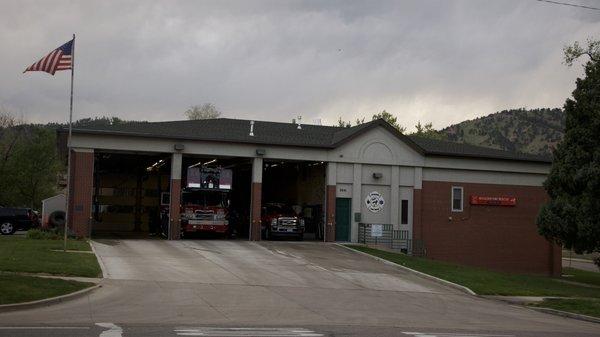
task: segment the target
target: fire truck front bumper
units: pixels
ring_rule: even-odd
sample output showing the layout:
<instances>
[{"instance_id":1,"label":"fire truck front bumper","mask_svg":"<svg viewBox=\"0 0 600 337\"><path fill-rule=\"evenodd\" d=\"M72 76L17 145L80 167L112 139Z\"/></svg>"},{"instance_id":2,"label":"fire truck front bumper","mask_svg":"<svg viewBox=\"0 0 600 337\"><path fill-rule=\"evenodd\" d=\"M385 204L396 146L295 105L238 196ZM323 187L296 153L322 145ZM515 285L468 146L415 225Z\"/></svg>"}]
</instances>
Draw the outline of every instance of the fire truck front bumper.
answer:
<instances>
[{"instance_id":1,"label":"fire truck front bumper","mask_svg":"<svg viewBox=\"0 0 600 337\"><path fill-rule=\"evenodd\" d=\"M185 232L202 232L221 233L225 233L229 230L228 221L209 221L191 220L187 220L182 225L182 230Z\"/></svg>"}]
</instances>

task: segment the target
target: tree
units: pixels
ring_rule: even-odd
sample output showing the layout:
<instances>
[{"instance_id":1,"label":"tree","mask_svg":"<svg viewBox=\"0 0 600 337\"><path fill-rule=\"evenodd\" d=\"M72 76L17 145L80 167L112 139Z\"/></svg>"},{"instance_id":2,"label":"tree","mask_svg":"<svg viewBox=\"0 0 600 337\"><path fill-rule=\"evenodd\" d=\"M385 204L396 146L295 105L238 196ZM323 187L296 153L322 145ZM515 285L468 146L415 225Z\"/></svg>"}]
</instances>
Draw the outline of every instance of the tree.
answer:
<instances>
[{"instance_id":1,"label":"tree","mask_svg":"<svg viewBox=\"0 0 600 337\"><path fill-rule=\"evenodd\" d=\"M41 200L56 194L57 176L61 168L57 155L56 140L56 134L52 127L27 124L5 111L0 111L0 205L9 206L30 207L38 210L41 205Z\"/></svg>"},{"instance_id":2,"label":"tree","mask_svg":"<svg viewBox=\"0 0 600 337\"><path fill-rule=\"evenodd\" d=\"M437 140L442 140L444 139L444 135L433 128L432 123L430 122L423 125L420 121L415 125L416 131L410 135L413 135L424 138L436 139Z\"/></svg>"},{"instance_id":3,"label":"tree","mask_svg":"<svg viewBox=\"0 0 600 337\"><path fill-rule=\"evenodd\" d=\"M341 116L340 118L339 116L337 124L338 127L343 127L347 128L351 127L351 123L349 122L344 121Z\"/></svg>"},{"instance_id":4,"label":"tree","mask_svg":"<svg viewBox=\"0 0 600 337\"><path fill-rule=\"evenodd\" d=\"M565 63L572 63L578 56L589 55L591 60L585 64L585 77L576 79L576 88L564 106L566 117L566 126L564 138L553 152L554 159L550 173L544 185L551 200L543 206L537 218L538 229L541 234L550 240L578 253L600 252L600 99L600 64L597 57L598 42L588 43L588 51L583 52L576 43L570 48L565 48ZM600 266L598 258L595 263Z\"/></svg>"},{"instance_id":5,"label":"tree","mask_svg":"<svg viewBox=\"0 0 600 337\"><path fill-rule=\"evenodd\" d=\"M588 39L586 48L581 47L577 41L572 45L564 47L563 50L565 55L565 59L564 63L569 66L572 66L573 62L577 59L582 56L587 55L593 63L600 61L600 41Z\"/></svg>"},{"instance_id":6,"label":"tree","mask_svg":"<svg viewBox=\"0 0 600 337\"><path fill-rule=\"evenodd\" d=\"M352 127L352 122L350 121L344 121L341 116L338 119L337 126L339 127L343 127L348 128ZM364 123L365 122L365 118L363 116L362 120L361 118L356 118L355 123L354 125L356 126Z\"/></svg>"},{"instance_id":7,"label":"tree","mask_svg":"<svg viewBox=\"0 0 600 337\"><path fill-rule=\"evenodd\" d=\"M0 112L0 205L8 204L5 196L7 195L10 188L11 180L9 176L10 164L14 156L18 141L20 140L23 129L21 126L22 121L16 118L9 112L3 109Z\"/></svg>"},{"instance_id":8,"label":"tree","mask_svg":"<svg viewBox=\"0 0 600 337\"><path fill-rule=\"evenodd\" d=\"M3 173L3 169L13 154L15 146L21 135L23 128L19 127L23 124L23 121L15 117L9 112L3 109L0 109L0 175Z\"/></svg>"},{"instance_id":9,"label":"tree","mask_svg":"<svg viewBox=\"0 0 600 337\"><path fill-rule=\"evenodd\" d=\"M206 104L191 106L185 113L189 120L213 119L217 118L221 116L221 112L216 108L214 104L210 103L204 103Z\"/></svg>"},{"instance_id":10,"label":"tree","mask_svg":"<svg viewBox=\"0 0 600 337\"><path fill-rule=\"evenodd\" d=\"M399 131L399 132L404 133L406 128L397 123L397 117L389 113L385 109L380 113L372 115L372 120L383 119ZM347 122L342 119L342 117L339 117L337 127L351 127L352 123L349 121ZM356 118L354 125L359 125L365 123L365 117L361 118Z\"/></svg>"},{"instance_id":11,"label":"tree","mask_svg":"<svg viewBox=\"0 0 600 337\"><path fill-rule=\"evenodd\" d=\"M89 117L80 119L74 122L73 123L73 127L96 127L114 125L123 125L129 123L142 123L135 121L128 121L121 119L117 117L111 117L104 116L100 117L96 117L92 118Z\"/></svg>"},{"instance_id":12,"label":"tree","mask_svg":"<svg viewBox=\"0 0 600 337\"><path fill-rule=\"evenodd\" d=\"M56 193L57 179L60 168L60 164L58 160L55 137L55 133L48 129L38 126L30 126L22 140L17 143L14 156L10 166L10 175L14 183L11 192L14 205L32 207L30 208L39 209L42 200Z\"/></svg>"},{"instance_id":13,"label":"tree","mask_svg":"<svg viewBox=\"0 0 600 337\"><path fill-rule=\"evenodd\" d=\"M375 114L372 116L372 120L381 119L385 120L387 122L399 131L399 132L404 133L406 128L397 123L397 117L389 113L385 110L383 110L380 114Z\"/></svg>"}]
</instances>

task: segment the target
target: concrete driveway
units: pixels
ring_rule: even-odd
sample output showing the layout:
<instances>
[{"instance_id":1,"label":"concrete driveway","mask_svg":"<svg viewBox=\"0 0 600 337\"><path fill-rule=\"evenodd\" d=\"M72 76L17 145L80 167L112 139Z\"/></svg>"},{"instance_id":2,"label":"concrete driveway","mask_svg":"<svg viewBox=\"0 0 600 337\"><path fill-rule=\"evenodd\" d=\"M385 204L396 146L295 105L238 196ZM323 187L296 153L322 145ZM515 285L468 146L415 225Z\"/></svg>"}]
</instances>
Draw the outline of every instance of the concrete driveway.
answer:
<instances>
[{"instance_id":1,"label":"concrete driveway","mask_svg":"<svg viewBox=\"0 0 600 337\"><path fill-rule=\"evenodd\" d=\"M92 243L106 272L103 287L86 297L45 308L0 314L0 324L23 324L40 323L63 324L93 324L97 322L112 322L126 324L220 325L271 326L344 326L403 327L404 331L419 329L464 329L482 331L521 331L548 332L546 336L600 331L600 325L543 314L527 309L467 295L332 244L300 242L194 241L130 240L103 240Z\"/></svg>"},{"instance_id":2,"label":"concrete driveway","mask_svg":"<svg viewBox=\"0 0 600 337\"><path fill-rule=\"evenodd\" d=\"M315 243L283 242L265 242L260 244L243 241L189 241L169 242L148 240L144 241L95 242L94 247L104 267L106 278L118 280L139 280L161 282L193 283L227 288L238 286L251 287L247 291L257 287L270 287L324 289L353 290L379 290L413 292L446 292L450 289L443 289L434 284L424 284L421 279L411 274L379 264L334 245Z\"/></svg>"}]
</instances>

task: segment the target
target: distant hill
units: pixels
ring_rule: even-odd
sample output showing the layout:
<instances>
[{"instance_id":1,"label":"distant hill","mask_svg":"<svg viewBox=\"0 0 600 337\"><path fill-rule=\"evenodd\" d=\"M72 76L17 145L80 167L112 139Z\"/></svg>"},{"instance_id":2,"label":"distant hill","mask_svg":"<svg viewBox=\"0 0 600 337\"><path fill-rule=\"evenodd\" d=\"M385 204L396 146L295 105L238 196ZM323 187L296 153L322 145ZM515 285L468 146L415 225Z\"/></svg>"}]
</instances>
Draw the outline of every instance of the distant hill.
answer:
<instances>
[{"instance_id":1,"label":"distant hill","mask_svg":"<svg viewBox=\"0 0 600 337\"><path fill-rule=\"evenodd\" d=\"M516 109L506 110L475 119L462 122L445 128L440 131L448 140L512 151L535 154L550 154L552 150L564 135L565 123L565 113L560 109L556 108L552 109L546 108L542 109Z\"/></svg>"},{"instance_id":2,"label":"distant hill","mask_svg":"<svg viewBox=\"0 0 600 337\"><path fill-rule=\"evenodd\" d=\"M102 126L124 124L140 123L144 123L148 121L123 120L117 117L113 117L101 116L103 117L84 118L74 121L73 120L72 128ZM68 123L61 123L52 122L42 125L51 129L68 128Z\"/></svg>"}]
</instances>

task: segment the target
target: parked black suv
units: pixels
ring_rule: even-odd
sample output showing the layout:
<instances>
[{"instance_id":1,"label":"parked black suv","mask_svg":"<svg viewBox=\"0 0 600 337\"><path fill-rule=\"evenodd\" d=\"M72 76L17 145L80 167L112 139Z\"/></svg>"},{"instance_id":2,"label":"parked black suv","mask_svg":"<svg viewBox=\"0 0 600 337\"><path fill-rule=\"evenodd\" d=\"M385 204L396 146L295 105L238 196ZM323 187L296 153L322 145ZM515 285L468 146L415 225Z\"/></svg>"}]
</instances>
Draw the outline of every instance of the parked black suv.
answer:
<instances>
[{"instance_id":1,"label":"parked black suv","mask_svg":"<svg viewBox=\"0 0 600 337\"><path fill-rule=\"evenodd\" d=\"M27 230L31 228L39 227L39 219L37 214L32 209L26 208L22 208L0 207L0 234L5 235L9 235L13 234L17 230Z\"/></svg>"}]
</instances>

